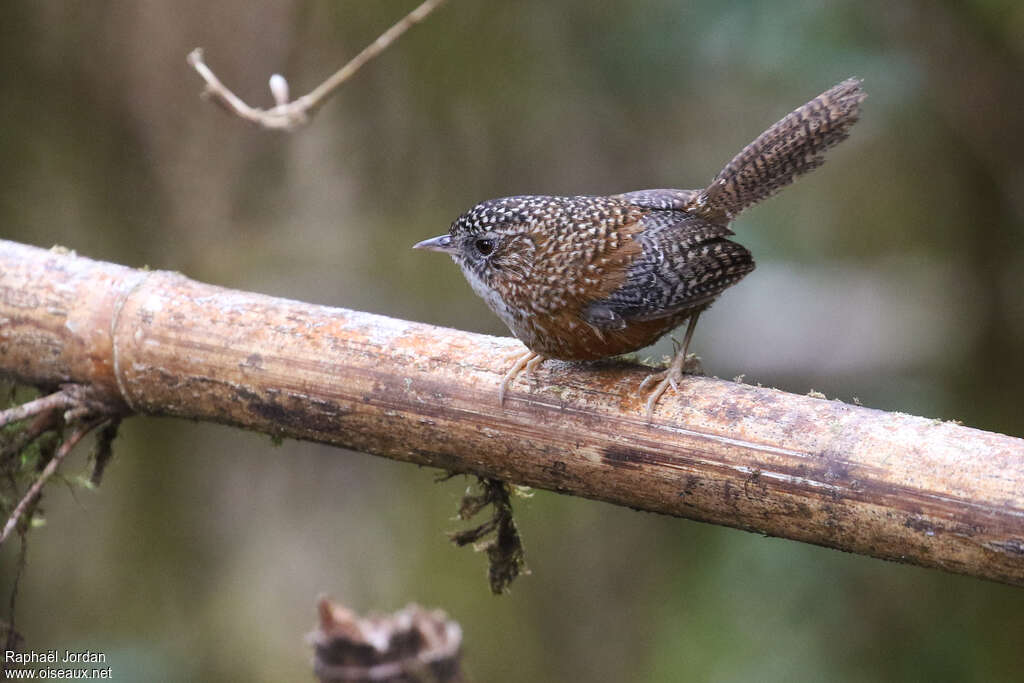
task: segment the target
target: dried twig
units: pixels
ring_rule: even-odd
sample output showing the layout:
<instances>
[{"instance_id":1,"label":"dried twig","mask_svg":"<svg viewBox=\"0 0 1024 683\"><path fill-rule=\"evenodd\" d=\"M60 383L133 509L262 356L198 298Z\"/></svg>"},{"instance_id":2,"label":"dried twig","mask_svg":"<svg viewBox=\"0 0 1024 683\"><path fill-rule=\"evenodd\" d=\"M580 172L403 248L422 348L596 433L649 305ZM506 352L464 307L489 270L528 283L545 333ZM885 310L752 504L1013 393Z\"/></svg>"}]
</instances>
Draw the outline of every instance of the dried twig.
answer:
<instances>
[{"instance_id":1,"label":"dried twig","mask_svg":"<svg viewBox=\"0 0 1024 683\"><path fill-rule=\"evenodd\" d=\"M86 434L105 421L109 424L101 431L97 444L93 482L98 483L103 470L111 455L111 443L116 436L118 424L127 412L123 404L90 386L68 383L62 385L58 391L10 409L0 412L0 427L32 417L32 422L0 443L0 462L4 462L47 433L58 431L66 424L76 424L75 430L59 447L47 462L37 478L11 514L0 535L1 546L36 500L46 482L56 471L63 459Z\"/></svg>"},{"instance_id":2,"label":"dried twig","mask_svg":"<svg viewBox=\"0 0 1024 683\"><path fill-rule=\"evenodd\" d=\"M426 0L387 30L340 69L309 93L289 102L289 88L286 80L278 74L271 75L269 86L277 106L267 109L251 107L224 85L204 62L202 50L198 47L188 55L187 60L206 82L204 93L228 111L247 121L269 129L292 130L308 123L312 115L338 87L352 76L363 66L388 48L393 42L414 25L421 22L447 0Z\"/></svg>"},{"instance_id":3,"label":"dried twig","mask_svg":"<svg viewBox=\"0 0 1024 683\"><path fill-rule=\"evenodd\" d=\"M61 445L16 507L8 519L0 535L0 546L4 543L10 534L16 527L20 519L34 502L43 487L48 480L56 471L63 460L78 443L82 439L103 420L98 420L89 424L78 427Z\"/></svg>"},{"instance_id":4,"label":"dried twig","mask_svg":"<svg viewBox=\"0 0 1024 683\"><path fill-rule=\"evenodd\" d=\"M0 465L7 462L8 458L20 452L44 433L56 428L60 425L60 418L57 409L37 414L30 424L13 435L9 441L5 442L0 438Z\"/></svg>"},{"instance_id":5,"label":"dried twig","mask_svg":"<svg viewBox=\"0 0 1024 683\"><path fill-rule=\"evenodd\" d=\"M66 391L59 391L0 412L0 427L41 414L70 408L75 405L77 399Z\"/></svg>"},{"instance_id":6,"label":"dried twig","mask_svg":"<svg viewBox=\"0 0 1024 683\"><path fill-rule=\"evenodd\" d=\"M27 556L27 539L23 534L20 539L20 546L14 572L8 603L8 621L4 623L0 622L0 633L3 637L5 650L10 651L19 649L24 640L22 634L17 630L16 621L16 607L19 591L20 581L24 574ZM6 660L0 664L0 672L6 672Z\"/></svg>"}]
</instances>

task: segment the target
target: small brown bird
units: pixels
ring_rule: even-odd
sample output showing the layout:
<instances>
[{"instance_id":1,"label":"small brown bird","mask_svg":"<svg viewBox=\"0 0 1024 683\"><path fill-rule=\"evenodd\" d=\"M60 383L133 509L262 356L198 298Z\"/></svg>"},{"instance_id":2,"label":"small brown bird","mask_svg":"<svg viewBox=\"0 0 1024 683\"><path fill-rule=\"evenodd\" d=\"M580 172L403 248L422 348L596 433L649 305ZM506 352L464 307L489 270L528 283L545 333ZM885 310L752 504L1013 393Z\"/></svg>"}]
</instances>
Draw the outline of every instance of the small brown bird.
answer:
<instances>
[{"instance_id":1,"label":"small brown bird","mask_svg":"<svg viewBox=\"0 0 1024 683\"><path fill-rule=\"evenodd\" d=\"M734 234L728 227L735 215L822 164L824 152L847 137L858 117L864 96L859 79L850 78L828 90L777 122L741 151L703 190L653 189L608 196L516 196L483 201L456 219L447 234L417 243L414 247L449 253L476 292L528 348L503 378L498 399L503 402L506 388L524 368L528 374L544 359L594 360L631 352L649 345L687 320L684 342L668 368L647 378L640 389L657 380L645 406L648 417L668 386L678 389L689 345L698 317L720 294L755 268L749 251L726 238Z\"/></svg>"}]
</instances>

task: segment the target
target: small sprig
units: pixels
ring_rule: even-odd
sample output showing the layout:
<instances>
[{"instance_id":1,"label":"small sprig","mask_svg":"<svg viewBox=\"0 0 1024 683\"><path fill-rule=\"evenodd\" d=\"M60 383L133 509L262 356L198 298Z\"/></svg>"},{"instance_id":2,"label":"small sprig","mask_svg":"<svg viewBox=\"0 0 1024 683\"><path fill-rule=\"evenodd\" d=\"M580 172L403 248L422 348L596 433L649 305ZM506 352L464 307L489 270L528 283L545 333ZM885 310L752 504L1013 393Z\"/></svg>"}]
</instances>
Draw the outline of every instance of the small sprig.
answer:
<instances>
[{"instance_id":1,"label":"small sprig","mask_svg":"<svg viewBox=\"0 0 1024 683\"><path fill-rule=\"evenodd\" d=\"M360 68L380 54L412 26L422 21L447 0L426 0L392 26L341 68L308 94L289 101L290 89L286 79L281 74L273 74L269 80L269 87L276 106L265 109L250 106L225 86L204 61L202 49L197 48L188 54L187 61L205 81L203 95L210 98L227 111L245 120L265 128L290 131L308 123L315 112L337 88L356 73Z\"/></svg>"}]
</instances>

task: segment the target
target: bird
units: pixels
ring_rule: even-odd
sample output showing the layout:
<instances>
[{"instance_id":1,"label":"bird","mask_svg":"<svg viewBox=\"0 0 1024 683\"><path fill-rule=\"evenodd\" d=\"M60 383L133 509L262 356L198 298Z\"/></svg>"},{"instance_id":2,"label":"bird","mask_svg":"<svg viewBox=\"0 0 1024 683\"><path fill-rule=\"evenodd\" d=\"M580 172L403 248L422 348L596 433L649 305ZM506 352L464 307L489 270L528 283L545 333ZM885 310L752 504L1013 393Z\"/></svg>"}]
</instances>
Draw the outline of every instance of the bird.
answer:
<instances>
[{"instance_id":1,"label":"bird","mask_svg":"<svg viewBox=\"0 0 1024 683\"><path fill-rule=\"evenodd\" d=\"M859 78L849 78L830 88L773 124L724 166L704 190L650 189L605 196L518 195L483 201L456 218L447 233L415 244L414 248L450 254L473 289L526 347L506 372L499 387L499 403L503 405L507 389L520 373L530 374L543 360L594 361L640 350L686 322L685 336L668 367L645 378L638 391L653 385L645 405L648 420L667 388L679 389L690 343L699 317L728 288L738 283L756 267L750 251L732 240L731 222L738 214L824 163L824 153L847 137L858 118L865 95Z\"/></svg>"}]
</instances>

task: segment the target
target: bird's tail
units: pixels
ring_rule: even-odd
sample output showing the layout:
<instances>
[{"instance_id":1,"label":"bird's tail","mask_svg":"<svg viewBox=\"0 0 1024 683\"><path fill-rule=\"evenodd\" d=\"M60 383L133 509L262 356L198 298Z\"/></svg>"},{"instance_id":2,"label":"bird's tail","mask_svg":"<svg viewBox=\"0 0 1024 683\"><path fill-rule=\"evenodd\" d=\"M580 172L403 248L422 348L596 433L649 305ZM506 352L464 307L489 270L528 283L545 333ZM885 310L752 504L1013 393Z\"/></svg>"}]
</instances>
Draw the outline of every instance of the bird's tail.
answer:
<instances>
[{"instance_id":1,"label":"bird's tail","mask_svg":"<svg viewBox=\"0 0 1024 683\"><path fill-rule=\"evenodd\" d=\"M822 165L826 151L847 137L850 129L859 118L861 101L866 97L858 78L850 78L838 84L792 112L772 126L747 146L726 165L708 187L692 199L688 210L715 222L727 222L740 212L792 182L795 178Z\"/></svg>"}]
</instances>

